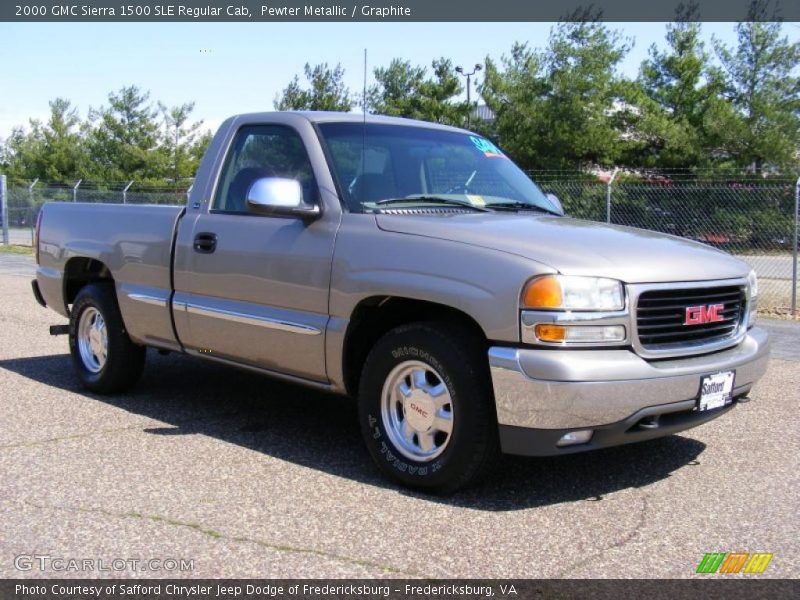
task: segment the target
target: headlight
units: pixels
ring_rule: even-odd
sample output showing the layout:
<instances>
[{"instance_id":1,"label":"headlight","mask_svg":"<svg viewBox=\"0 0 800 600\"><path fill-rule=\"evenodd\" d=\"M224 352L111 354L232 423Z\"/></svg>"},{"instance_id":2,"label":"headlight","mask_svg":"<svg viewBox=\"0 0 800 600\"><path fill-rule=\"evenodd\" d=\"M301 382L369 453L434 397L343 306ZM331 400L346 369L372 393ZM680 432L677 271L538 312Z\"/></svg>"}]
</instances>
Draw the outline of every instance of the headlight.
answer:
<instances>
[{"instance_id":1,"label":"headlight","mask_svg":"<svg viewBox=\"0 0 800 600\"><path fill-rule=\"evenodd\" d=\"M748 328L753 326L755 324L757 317L758 303L757 299L758 291L758 286L757 277L755 271L751 270L748 276L748 285L750 298L748 320Z\"/></svg>"},{"instance_id":2,"label":"headlight","mask_svg":"<svg viewBox=\"0 0 800 600\"><path fill-rule=\"evenodd\" d=\"M522 294L522 308L541 310L576 310L599 311L616 311L624 309L624 293L622 283L616 280L603 278L556 275L545 275L531 280L526 284Z\"/></svg>"}]
</instances>

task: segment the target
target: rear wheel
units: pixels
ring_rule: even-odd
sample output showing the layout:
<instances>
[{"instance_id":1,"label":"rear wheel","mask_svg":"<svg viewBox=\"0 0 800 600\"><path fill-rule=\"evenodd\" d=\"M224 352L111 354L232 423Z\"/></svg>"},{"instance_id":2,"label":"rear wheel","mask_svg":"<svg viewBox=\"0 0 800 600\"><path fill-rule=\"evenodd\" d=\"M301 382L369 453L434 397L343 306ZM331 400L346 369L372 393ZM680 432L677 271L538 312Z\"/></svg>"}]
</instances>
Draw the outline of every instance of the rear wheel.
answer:
<instances>
[{"instance_id":1,"label":"rear wheel","mask_svg":"<svg viewBox=\"0 0 800 600\"><path fill-rule=\"evenodd\" d=\"M94 392L109 393L123 391L133 386L141 375L144 366L146 349L132 342L125 330L112 283L108 283L88 284L78 292L72 307L69 328L69 344L74 366L79 379L86 388Z\"/></svg>"},{"instance_id":2,"label":"rear wheel","mask_svg":"<svg viewBox=\"0 0 800 600\"><path fill-rule=\"evenodd\" d=\"M483 348L474 339L443 323L421 323L397 327L379 340L371 351L364 366L359 393L359 404L362 432L371 455L383 472L405 485L435 491L452 491L474 483L484 476L499 454L496 417Z\"/></svg>"}]
</instances>

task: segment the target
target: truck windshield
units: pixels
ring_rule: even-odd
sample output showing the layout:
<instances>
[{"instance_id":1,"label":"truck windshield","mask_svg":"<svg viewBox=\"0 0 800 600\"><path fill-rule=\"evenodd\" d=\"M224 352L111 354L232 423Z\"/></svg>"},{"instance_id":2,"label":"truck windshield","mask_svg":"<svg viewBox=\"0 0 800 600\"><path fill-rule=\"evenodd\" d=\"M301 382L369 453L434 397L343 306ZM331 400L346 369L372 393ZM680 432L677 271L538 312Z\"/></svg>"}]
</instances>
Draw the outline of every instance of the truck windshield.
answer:
<instances>
[{"instance_id":1,"label":"truck windshield","mask_svg":"<svg viewBox=\"0 0 800 600\"><path fill-rule=\"evenodd\" d=\"M478 208L525 210L556 212L554 205L530 179L490 141L477 135L422 127L382 124L347 123L320 123L319 128L327 146L335 173L350 210L356 212L371 212L389 203L420 203L415 197L424 198L427 203L440 197L445 204L449 198Z\"/></svg>"}]
</instances>

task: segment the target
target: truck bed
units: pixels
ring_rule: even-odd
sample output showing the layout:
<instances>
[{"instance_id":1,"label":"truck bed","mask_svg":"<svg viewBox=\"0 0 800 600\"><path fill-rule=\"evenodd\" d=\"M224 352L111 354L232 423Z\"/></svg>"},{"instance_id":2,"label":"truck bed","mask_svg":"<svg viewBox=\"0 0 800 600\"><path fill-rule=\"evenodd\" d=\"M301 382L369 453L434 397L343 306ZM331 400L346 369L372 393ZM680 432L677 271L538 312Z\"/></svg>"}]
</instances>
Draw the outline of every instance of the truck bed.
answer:
<instances>
[{"instance_id":1,"label":"truck bed","mask_svg":"<svg viewBox=\"0 0 800 600\"><path fill-rule=\"evenodd\" d=\"M70 203L51 203L44 206L39 234L40 262L38 272L41 292L48 306L67 317L71 301L70 292L63 284L63 274L90 268L92 259L107 266L115 282L120 309L130 337L139 343L156 342L177 346L170 315L172 242L176 225L184 211L184 206L174 206Z\"/></svg>"}]
</instances>

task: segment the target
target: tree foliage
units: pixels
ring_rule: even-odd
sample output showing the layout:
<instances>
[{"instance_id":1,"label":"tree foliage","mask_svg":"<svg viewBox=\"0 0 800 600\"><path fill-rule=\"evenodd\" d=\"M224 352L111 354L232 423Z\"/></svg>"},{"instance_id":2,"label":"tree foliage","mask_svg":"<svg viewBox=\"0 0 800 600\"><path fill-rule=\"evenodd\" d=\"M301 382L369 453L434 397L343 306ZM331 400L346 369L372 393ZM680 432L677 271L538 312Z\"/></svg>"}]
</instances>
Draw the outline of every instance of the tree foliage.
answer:
<instances>
[{"instance_id":1,"label":"tree foliage","mask_svg":"<svg viewBox=\"0 0 800 600\"><path fill-rule=\"evenodd\" d=\"M649 50L649 58L642 63L638 83L640 87L634 101L639 110L637 124L638 135L629 149L626 162L633 165L656 166L670 169L708 166L715 147L708 117L719 111L720 89L715 80L709 80L708 69L710 57L701 39L701 25L697 22L698 10L696 3L679 9L675 22L667 25L666 37L667 49L662 52L654 43Z\"/></svg>"},{"instance_id":2,"label":"tree foliage","mask_svg":"<svg viewBox=\"0 0 800 600\"><path fill-rule=\"evenodd\" d=\"M342 65L304 65L303 80L296 75L275 99L276 109L351 111L359 99L369 112L461 126L469 121L472 128L494 140L526 169L579 169L617 165L680 170L736 167L760 173L800 171L800 43L788 41L781 22L769 12L772 0L752 0L748 20L736 25L737 41L730 48L716 39L711 49L704 45L696 0L689 0L666 27L664 48L653 44L635 79L620 76L620 67L633 42L597 19L590 9L553 26L548 39L538 46L516 41L504 57L486 57L483 79L477 90L493 116L489 120L469 119L478 104L464 101L464 86L449 57L441 57L419 66L399 57L373 71L375 81L364 98L348 89ZM85 120L67 98L52 100L47 121L31 120L26 127L16 127L0 146L0 169L12 179L73 182L78 179L112 182L180 180L192 176L211 137L193 117L193 102L170 107L150 101L149 93L131 85L109 94L107 104L89 112Z\"/></svg>"},{"instance_id":3,"label":"tree foliage","mask_svg":"<svg viewBox=\"0 0 800 600\"><path fill-rule=\"evenodd\" d=\"M354 103L353 97L343 81L344 70L339 63L334 68L330 68L326 62L312 67L307 62L304 67L304 73L309 87L303 88L297 75L274 101L275 109L282 110L344 111L349 111Z\"/></svg>"},{"instance_id":4,"label":"tree foliage","mask_svg":"<svg viewBox=\"0 0 800 600\"><path fill-rule=\"evenodd\" d=\"M88 148L93 159L94 167L101 179L108 181L120 181L127 178L139 180L156 178L163 169L162 160L163 156L155 151L159 143L160 128L157 120L158 114L157 109L149 102L149 93L140 91L136 86L129 86L109 95L109 105L89 112L91 124L87 137Z\"/></svg>"},{"instance_id":5,"label":"tree foliage","mask_svg":"<svg viewBox=\"0 0 800 600\"><path fill-rule=\"evenodd\" d=\"M574 168L589 164L611 164L620 156L620 133L626 126L628 110L623 102L626 90L616 71L619 64L630 49L630 42L597 20L561 22L552 29L548 46L543 50L532 50L525 44L517 43L499 65L490 58L486 58L486 76L480 92L496 116L495 131L505 148L527 168Z\"/></svg>"},{"instance_id":6,"label":"tree foliage","mask_svg":"<svg viewBox=\"0 0 800 600\"><path fill-rule=\"evenodd\" d=\"M387 68L376 68L373 73L377 83L372 86L368 93L370 112L459 126L463 126L472 107L459 98L464 90L454 69L452 61L443 57L432 61L430 77L426 68L413 65L408 61L397 58L393 59Z\"/></svg>"},{"instance_id":7,"label":"tree foliage","mask_svg":"<svg viewBox=\"0 0 800 600\"><path fill-rule=\"evenodd\" d=\"M79 179L96 182L120 183L132 180L142 183L155 182L162 184L166 178L174 182L192 177L210 140L210 133L202 131L202 121L191 121L194 103L168 108L162 104L152 104L148 94L131 85L108 95L108 105L91 111L84 121L69 100L58 98L50 102L50 116L46 124L32 119L28 128L16 127L9 138L0 147L0 165L10 179L20 181L38 178L46 182L73 183Z\"/></svg>"},{"instance_id":8,"label":"tree foliage","mask_svg":"<svg viewBox=\"0 0 800 600\"><path fill-rule=\"evenodd\" d=\"M161 150L164 156L164 170L175 184L181 180L193 177L202 157L200 150L207 147L211 137L210 132L202 132L202 121L191 122L191 115L195 106L193 102L182 104L170 108L159 102L159 108L164 122L164 134Z\"/></svg>"},{"instance_id":9,"label":"tree foliage","mask_svg":"<svg viewBox=\"0 0 800 600\"><path fill-rule=\"evenodd\" d=\"M36 173L35 177L51 181L58 181L83 170L87 164L88 156L85 147L82 143L81 123L77 111L68 100L57 98L49 103L51 115L45 124L35 120L30 120L30 131L26 132L22 127L15 128L5 146L5 161L8 165L7 169L12 177L22 178L29 173Z\"/></svg>"},{"instance_id":10,"label":"tree foliage","mask_svg":"<svg viewBox=\"0 0 800 600\"><path fill-rule=\"evenodd\" d=\"M800 79L797 74L800 61L800 43L790 43L786 37L781 35L781 23L773 20L767 23L769 3L764 0L757 0L750 5L749 20L736 25L738 42L735 48L729 48L717 41L716 48L722 67L715 72L723 87L723 93L730 105L716 117L721 144L732 159L740 166L752 165L757 173L766 165L785 167L797 164L800 145Z\"/></svg>"}]
</instances>

